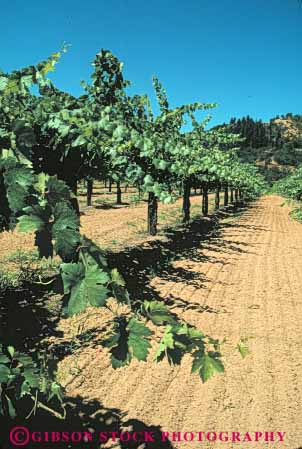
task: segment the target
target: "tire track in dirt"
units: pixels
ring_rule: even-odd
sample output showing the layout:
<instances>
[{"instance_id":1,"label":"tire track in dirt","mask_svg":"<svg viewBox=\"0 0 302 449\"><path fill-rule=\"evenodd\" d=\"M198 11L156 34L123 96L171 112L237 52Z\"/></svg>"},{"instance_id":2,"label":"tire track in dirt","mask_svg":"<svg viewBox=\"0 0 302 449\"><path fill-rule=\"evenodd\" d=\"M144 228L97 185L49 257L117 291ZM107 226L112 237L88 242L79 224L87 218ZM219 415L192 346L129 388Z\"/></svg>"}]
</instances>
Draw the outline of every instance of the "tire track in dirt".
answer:
<instances>
[{"instance_id":1,"label":"tire track in dirt","mask_svg":"<svg viewBox=\"0 0 302 449\"><path fill-rule=\"evenodd\" d=\"M178 307L173 310L206 333L219 338L226 336L228 340L224 347L226 373L215 377L203 385L197 375L190 375L190 357L186 357L180 367L170 367L166 361L154 365L151 360L146 363L137 363L118 371L102 367L102 358L96 361L94 349L85 354L92 361L84 371L86 381L79 388L69 387L69 394L79 394L86 398L99 400L104 406L121 408L132 419L138 419L148 425L160 425L162 430L179 432L190 431L243 432L287 432L284 443L272 442L269 447L295 449L302 445L302 375L302 345L300 333L302 313L302 225L288 219L288 207L280 207L282 199L275 196L267 196L258 201L238 219L221 227L222 232L208 242L202 242L191 257L174 262L174 266L195 276L182 280L154 278L151 284L164 299L177 297L184 301L208 307L204 313ZM175 449L220 448L236 449L245 444L249 447L263 448L269 445L264 442L239 443L199 442L173 442ZM249 337L248 344L251 352L243 361L235 347L241 337Z\"/></svg>"}]
</instances>

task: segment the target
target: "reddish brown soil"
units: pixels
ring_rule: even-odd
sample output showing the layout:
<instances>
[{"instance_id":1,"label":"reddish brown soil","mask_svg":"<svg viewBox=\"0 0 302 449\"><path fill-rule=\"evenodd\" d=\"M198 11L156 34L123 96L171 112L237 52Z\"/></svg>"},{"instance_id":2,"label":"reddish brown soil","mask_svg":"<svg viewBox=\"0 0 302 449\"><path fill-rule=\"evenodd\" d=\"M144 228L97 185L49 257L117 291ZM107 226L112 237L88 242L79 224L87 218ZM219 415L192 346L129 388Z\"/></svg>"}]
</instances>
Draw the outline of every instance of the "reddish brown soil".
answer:
<instances>
[{"instance_id":1,"label":"reddish brown soil","mask_svg":"<svg viewBox=\"0 0 302 449\"><path fill-rule=\"evenodd\" d=\"M67 388L68 394L99 402L105 407L121 409L128 418L140 420L147 425L160 426L163 431L176 432L194 431L236 432L286 432L284 443L270 443L269 447L293 449L302 446L302 346L301 331L302 309L302 226L288 218L288 207L280 207L283 200L275 196L267 196L258 201L239 218L223 223L219 234L198 245L181 260L174 263L175 274L181 269L182 276L156 277L152 279L150 287L157 291L163 300L170 299L175 305L174 311L191 323L214 337L228 338L223 348L226 373L215 377L203 385L197 375L190 375L190 358L186 357L180 367L171 367L165 361L155 365L151 359L146 363L133 362L130 367L114 370L110 367L107 355L98 348L89 347L64 359L60 366L60 376ZM177 449L214 448L218 447L233 448L244 447L258 448L268 447L263 441L246 443L206 442L173 442L173 447ZM243 360L235 347L241 338L247 338L250 354ZM102 311L98 318L88 319L84 327L102 326L106 314ZM76 322L74 318L60 323L67 336ZM186 308L177 307L181 300L188 303ZM79 369L75 375L74 366Z\"/></svg>"}]
</instances>

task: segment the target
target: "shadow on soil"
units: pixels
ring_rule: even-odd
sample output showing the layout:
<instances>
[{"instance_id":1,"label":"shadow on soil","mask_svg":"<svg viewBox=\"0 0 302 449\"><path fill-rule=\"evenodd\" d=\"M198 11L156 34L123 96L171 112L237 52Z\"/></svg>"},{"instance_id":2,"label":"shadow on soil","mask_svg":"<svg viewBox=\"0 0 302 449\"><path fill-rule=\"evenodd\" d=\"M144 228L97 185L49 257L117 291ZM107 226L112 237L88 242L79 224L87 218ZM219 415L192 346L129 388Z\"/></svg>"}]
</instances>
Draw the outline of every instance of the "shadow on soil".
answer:
<instances>
[{"instance_id":1,"label":"shadow on soil","mask_svg":"<svg viewBox=\"0 0 302 449\"><path fill-rule=\"evenodd\" d=\"M97 209L105 210L114 209L118 209L125 208L130 206L130 203L124 202L120 204L116 204L112 203L113 204L106 203L98 204L94 206L93 205L94 209Z\"/></svg>"},{"instance_id":2,"label":"shadow on soil","mask_svg":"<svg viewBox=\"0 0 302 449\"><path fill-rule=\"evenodd\" d=\"M19 350L28 352L35 351L40 347L40 341L51 335L56 337L61 336L59 332L55 330L60 318L61 303L55 295L56 291L62 291L61 285L52 285L52 295L50 295L50 285L43 286L32 282L24 282L21 288L16 289L8 289L4 292L0 292L0 341L6 345L12 345ZM55 280L55 283L60 284L59 280Z\"/></svg>"},{"instance_id":3,"label":"shadow on soil","mask_svg":"<svg viewBox=\"0 0 302 449\"><path fill-rule=\"evenodd\" d=\"M37 449L38 447L53 448L70 448L74 447L91 449L94 448L145 449L175 449L170 440L162 441L162 430L160 426L149 425L137 419L128 419L125 412L115 408L109 408L105 407L97 401L93 400L86 400L78 396L75 398L66 398L67 408L67 416L66 420L61 420L43 412L39 412L39 415L23 420L18 419L12 420L1 420L1 426L0 445L1 449L10 449L14 446L9 443L11 429L21 426L27 428L30 433L37 432L34 437L37 442L29 441L25 448L32 449ZM67 432L63 441L61 435L61 443L57 441L50 441L53 437L51 432ZM136 440L145 438L146 442L138 441L134 441L134 432L137 432ZM111 432L116 432L116 441L114 442ZM66 435L69 436L69 441L66 441ZM38 442L39 437L44 438ZM131 439L127 441L129 437L131 434ZM20 433L19 438L24 434ZM102 431L103 435L99 436Z\"/></svg>"},{"instance_id":4,"label":"shadow on soil","mask_svg":"<svg viewBox=\"0 0 302 449\"><path fill-rule=\"evenodd\" d=\"M155 289L150 286L150 278L157 276L164 281L182 282L202 288L208 280L206 276L180 267L174 267L172 262L184 258L189 259L193 262L209 261L221 264L231 263L221 258L221 253L236 254L248 252L251 246L243 243L237 235L235 240L222 238L222 228L245 228L254 233L263 231L264 229L245 224L244 218L239 224L230 222L223 223L223 219L233 219L234 214L240 215L246 209L242 207L236 210L229 208L219 212L210 219L197 219L186 225L176 229L168 228L165 233L166 241L156 240L119 252L107 254L109 265L118 268L126 280L130 295L139 303L145 299L161 299ZM152 426L135 419L129 419L122 410L107 408L97 401L87 401L80 397L67 399L67 419L63 421L43 412L22 422L18 420L6 422L4 418L0 418L1 425L0 444L1 449L14 447L8 444L8 435L11 428L24 425L32 431L49 432L94 432L93 441L89 443L90 448L104 447L104 443L98 441L98 432L117 432L129 430L139 432L153 432L155 442L142 443L133 441L121 442L117 445L113 442L110 448L131 449L173 449L174 447L170 441L161 441L161 426ZM53 294L49 295L50 287L28 283L19 291L6 291L0 298L0 339L3 343L12 345L19 350L29 353L43 348L43 340L48 337L63 337L56 328L59 320L61 304L55 293L61 289L60 285L52 286ZM181 298L171 295L167 299L167 303L171 308L176 307L189 308L209 313L227 313L223 310L218 310L185 301ZM90 335L82 335L79 341L82 348L90 340L90 345L96 343L102 329L90 329ZM61 348L58 343L56 355L61 359L71 351L68 347ZM60 447L87 447L88 443L64 442ZM43 447L58 447L58 443L44 443ZM25 445L29 448L39 448L39 442ZM211 255L205 255L203 249L210 249ZM258 207L252 204L252 208Z\"/></svg>"},{"instance_id":5,"label":"shadow on soil","mask_svg":"<svg viewBox=\"0 0 302 449\"><path fill-rule=\"evenodd\" d=\"M188 225L165 229L165 241L159 240L150 241L138 246L128 248L118 252L107 252L107 256L110 266L117 267L125 279L128 290L132 298L140 302L149 299L162 300L158 292L149 284L153 277L158 277L160 282L179 282L202 289L209 280L204 274L194 271L194 262L209 262L224 265L232 263L232 255L251 252L252 245L241 241L238 235L233 239L223 237L222 229L239 228L250 229L253 233L263 231L263 228L238 223L235 219L248 209L243 206L236 207L229 207L220 211L210 218L198 218L191 221ZM202 312L219 313L219 311L186 301L171 294L167 297L168 305L186 309L193 308ZM189 259L192 263L192 269L189 270L172 263L182 259ZM221 254L228 254L228 259L221 257ZM210 255L206 254L205 250L210 250ZM259 207L253 204L248 207ZM234 220L234 222L228 222L227 219Z\"/></svg>"},{"instance_id":6,"label":"shadow on soil","mask_svg":"<svg viewBox=\"0 0 302 449\"><path fill-rule=\"evenodd\" d=\"M233 239L223 237L222 230L226 228L250 228L252 233L264 231L259 227L254 227L245 224L245 217L250 212L242 206L236 209L230 207L209 218L203 218L195 219L187 225L165 229L165 240L153 240L140 245L117 252L106 253L110 267L117 267L125 279L128 291L138 305L146 299L152 299L163 300L150 282L156 275L159 282L185 283L200 289L205 288L209 279L202 273L194 271L194 262L209 262L224 265L232 263L232 255L251 251L251 245L245 243L237 236ZM62 287L59 280L49 286L25 281L21 289L17 290L13 289L0 294L0 339L3 343L15 346L18 350L27 352L36 351L44 347L43 341L49 337L63 337L56 328L60 318ZM215 310L205 305L187 301L175 295L170 294L166 298L166 303L172 310L176 307L210 313L225 313L225 310ZM89 335L82 335L81 345L90 344L102 330L98 328L94 333L92 329ZM71 348L57 344L57 356L61 359L71 352ZM192 268L182 267L172 263L182 259L189 259L192 263ZM246 215L240 222L227 222L239 216L243 211ZM228 258L221 257L226 253Z\"/></svg>"},{"instance_id":7,"label":"shadow on soil","mask_svg":"<svg viewBox=\"0 0 302 449\"><path fill-rule=\"evenodd\" d=\"M61 420L46 412L39 410L36 416L32 416L28 419L20 419L20 416L26 416L34 404L25 397L22 404L18 406L18 418L11 420L0 415L0 449L10 449L16 446L10 443L10 431L15 427L25 427L30 432L41 432L43 440L39 440L40 434L36 434L36 441L29 441L24 447L29 449L46 448L93 448L148 449L175 449L170 441L161 441L161 427L149 425L136 419L129 419L124 411L113 408L107 408L97 401L93 400L88 401L80 397L72 398L65 396L64 400L66 407L67 416L65 420ZM49 303L49 291L43 287L29 284L19 291L15 292L10 291L0 297L0 341L6 345L12 345L18 350L29 354L48 347L47 337L62 337L62 335L56 328L59 318L60 309L56 300L52 310ZM132 441L118 441L114 442L110 440L110 432L127 432L152 432L154 442L148 442L144 443ZM98 328L96 332L92 331L90 335L82 334L78 340L79 346L83 348L87 343L91 346L97 346L102 329ZM58 360L63 358L75 349L67 345L58 343L52 350ZM51 442L51 432L68 432L70 436L74 432L74 441L69 442L65 440ZM57 401L53 400L46 405L61 413L61 406ZM100 432L108 432L109 446L100 440ZM87 444L83 439L85 432L92 436ZM23 431L17 436L22 439Z\"/></svg>"}]
</instances>

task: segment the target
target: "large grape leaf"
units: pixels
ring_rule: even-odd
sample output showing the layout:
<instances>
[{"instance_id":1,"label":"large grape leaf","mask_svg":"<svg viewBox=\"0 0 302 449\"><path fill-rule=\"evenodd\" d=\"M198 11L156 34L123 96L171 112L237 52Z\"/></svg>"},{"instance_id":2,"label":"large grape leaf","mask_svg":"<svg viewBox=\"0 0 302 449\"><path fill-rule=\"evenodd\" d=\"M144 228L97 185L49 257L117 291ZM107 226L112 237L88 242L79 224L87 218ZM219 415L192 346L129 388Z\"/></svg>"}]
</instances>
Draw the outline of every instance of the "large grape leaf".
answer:
<instances>
[{"instance_id":1,"label":"large grape leaf","mask_svg":"<svg viewBox=\"0 0 302 449\"><path fill-rule=\"evenodd\" d=\"M55 233L63 231L61 230L70 229L77 230L79 226L79 218L75 212L68 204L63 202L60 202L55 205L53 213L54 218L53 231Z\"/></svg>"},{"instance_id":2,"label":"large grape leaf","mask_svg":"<svg viewBox=\"0 0 302 449\"><path fill-rule=\"evenodd\" d=\"M27 198L30 194L30 189L33 185L35 181L35 178L32 172L29 168L22 166L24 167L19 167L11 168L5 171L4 178L7 191L7 197L9 204L11 210L15 213L19 212L26 206L26 202Z\"/></svg>"},{"instance_id":3,"label":"large grape leaf","mask_svg":"<svg viewBox=\"0 0 302 449\"><path fill-rule=\"evenodd\" d=\"M57 176L50 176L47 181L46 185L47 191L47 198L50 205L54 207L57 203L63 202L64 200L68 201L71 197L71 193L68 187L64 181L58 179Z\"/></svg>"},{"instance_id":4,"label":"large grape leaf","mask_svg":"<svg viewBox=\"0 0 302 449\"><path fill-rule=\"evenodd\" d=\"M44 229L46 229L50 221L51 211L48 206L44 207L37 204L33 204L35 205L25 207L23 210L26 214L18 218L19 222L19 231L24 232L41 231Z\"/></svg>"},{"instance_id":5,"label":"large grape leaf","mask_svg":"<svg viewBox=\"0 0 302 449\"><path fill-rule=\"evenodd\" d=\"M55 251L61 258L65 262L70 262L75 258L76 251L81 241L81 237L78 231L70 229L64 229L54 235L55 241L54 247Z\"/></svg>"},{"instance_id":6,"label":"large grape leaf","mask_svg":"<svg viewBox=\"0 0 302 449\"><path fill-rule=\"evenodd\" d=\"M158 347L154 360L156 361L160 361L166 356L170 364L180 364L181 361L185 353L190 353L195 348L204 349L204 340L203 342L204 335L194 327L187 324L176 323L178 324L168 325Z\"/></svg>"},{"instance_id":7,"label":"large grape leaf","mask_svg":"<svg viewBox=\"0 0 302 449\"><path fill-rule=\"evenodd\" d=\"M154 333L144 325L144 323L140 322L135 318L131 318L129 322L127 320L125 316L119 316L115 321L112 332L109 338L103 342L104 346L110 348L111 356L111 362L114 369L119 368L130 363L133 357L141 361L146 361L149 350L151 346L148 338Z\"/></svg>"},{"instance_id":8,"label":"large grape leaf","mask_svg":"<svg viewBox=\"0 0 302 449\"><path fill-rule=\"evenodd\" d=\"M89 296L85 295L84 289L83 280L79 280L71 290L70 293L67 309L67 314L68 316L72 316L81 313L85 311L89 304L88 297Z\"/></svg>"},{"instance_id":9,"label":"large grape leaf","mask_svg":"<svg viewBox=\"0 0 302 449\"><path fill-rule=\"evenodd\" d=\"M110 280L110 279L107 273L103 271L96 265L92 266L88 266L85 275L83 282L84 293L88 298L91 305L99 307L104 305L108 296L109 292L106 286Z\"/></svg>"},{"instance_id":10,"label":"large grape leaf","mask_svg":"<svg viewBox=\"0 0 302 449\"><path fill-rule=\"evenodd\" d=\"M85 269L83 264L81 263L62 263L60 267L61 271L64 289L64 293L65 295L70 293L72 289L73 288L84 278L85 274Z\"/></svg>"},{"instance_id":11,"label":"large grape leaf","mask_svg":"<svg viewBox=\"0 0 302 449\"><path fill-rule=\"evenodd\" d=\"M82 262L77 263L65 263L61 264L62 277L64 288L64 293L70 295L67 310L67 314L70 316L83 312L89 304L98 307L104 305L109 294L109 290L106 286L110 280L108 274L102 270L96 265L89 265L85 268Z\"/></svg>"},{"instance_id":12,"label":"large grape leaf","mask_svg":"<svg viewBox=\"0 0 302 449\"><path fill-rule=\"evenodd\" d=\"M73 209L66 203L61 202L55 205L53 214L54 220L52 228L52 234L55 241L54 247L57 254L61 257L64 262L69 262L74 259L76 250L80 244L81 240L80 232L78 232L79 224L79 219L77 215Z\"/></svg>"},{"instance_id":13,"label":"large grape leaf","mask_svg":"<svg viewBox=\"0 0 302 449\"><path fill-rule=\"evenodd\" d=\"M206 353L202 350L199 350L193 353L193 357L192 372L198 371L201 378L204 383L217 373L224 373L224 368L223 364L220 359L220 354L218 353L210 352Z\"/></svg>"},{"instance_id":14,"label":"large grape leaf","mask_svg":"<svg viewBox=\"0 0 302 449\"><path fill-rule=\"evenodd\" d=\"M138 321L134 318L131 318L127 328L129 333L128 342L128 346L131 353L135 358L141 361L146 361L147 356L150 348L151 347L150 343L147 339L154 333L150 329L146 327L143 323Z\"/></svg>"},{"instance_id":15,"label":"large grape leaf","mask_svg":"<svg viewBox=\"0 0 302 449\"><path fill-rule=\"evenodd\" d=\"M19 224L19 231L22 232L26 232L39 231L43 230L44 226L44 222L42 218L38 216L34 215L28 216L30 215L24 215L18 218Z\"/></svg>"}]
</instances>

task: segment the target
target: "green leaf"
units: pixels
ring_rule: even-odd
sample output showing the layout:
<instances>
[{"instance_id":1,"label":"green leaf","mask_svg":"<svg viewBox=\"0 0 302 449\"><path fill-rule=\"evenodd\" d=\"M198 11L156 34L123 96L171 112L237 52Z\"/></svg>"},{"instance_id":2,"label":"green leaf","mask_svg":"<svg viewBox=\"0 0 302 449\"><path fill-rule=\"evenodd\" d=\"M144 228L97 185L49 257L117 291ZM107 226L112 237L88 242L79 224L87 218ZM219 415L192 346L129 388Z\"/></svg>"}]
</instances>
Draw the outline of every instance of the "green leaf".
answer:
<instances>
[{"instance_id":1,"label":"green leaf","mask_svg":"<svg viewBox=\"0 0 302 449\"><path fill-rule=\"evenodd\" d=\"M24 374L23 374L25 379L32 389L33 388L39 388L39 375L37 371L36 367L32 367L26 366L28 367L24 367Z\"/></svg>"},{"instance_id":2,"label":"green leaf","mask_svg":"<svg viewBox=\"0 0 302 449\"><path fill-rule=\"evenodd\" d=\"M128 339L129 333L127 329L127 319L123 316L118 316L114 321L114 325L110 337L103 342L103 346L110 348L111 358L111 363L113 368L117 369L130 363L131 359L131 354L128 347Z\"/></svg>"},{"instance_id":3,"label":"green leaf","mask_svg":"<svg viewBox=\"0 0 302 449\"><path fill-rule=\"evenodd\" d=\"M143 307L146 315L154 324L158 325L166 323L172 324L176 323L176 319L172 316L167 307L164 303L157 301L144 301Z\"/></svg>"},{"instance_id":4,"label":"green leaf","mask_svg":"<svg viewBox=\"0 0 302 449\"><path fill-rule=\"evenodd\" d=\"M28 382L26 381L24 381L21 386L21 390L20 395L21 398L31 393L31 388Z\"/></svg>"},{"instance_id":5,"label":"green leaf","mask_svg":"<svg viewBox=\"0 0 302 449\"><path fill-rule=\"evenodd\" d=\"M47 187L47 197L49 204L53 207L55 207L57 203L64 203L64 200L69 201L71 197L71 193L70 190L64 181L58 179L57 176L50 176L48 179L46 187Z\"/></svg>"},{"instance_id":6,"label":"green leaf","mask_svg":"<svg viewBox=\"0 0 302 449\"><path fill-rule=\"evenodd\" d=\"M103 342L104 346L110 348L112 365L115 369L126 365L130 363L133 357L141 361L146 361L149 350L151 346L148 338L154 333L141 322L132 317L128 323L125 316L120 316L115 321L113 330L109 338Z\"/></svg>"},{"instance_id":7,"label":"green leaf","mask_svg":"<svg viewBox=\"0 0 302 449\"><path fill-rule=\"evenodd\" d=\"M45 373L41 373L40 375L39 382L39 389L42 394L45 394L47 392L49 384L48 377L46 377Z\"/></svg>"},{"instance_id":8,"label":"green leaf","mask_svg":"<svg viewBox=\"0 0 302 449\"><path fill-rule=\"evenodd\" d=\"M61 125L62 127L62 122L59 117L53 116L48 120L47 125L49 128L60 129Z\"/></svg>"},{"instance_id":9,"label":"green leaf","mask_svg":"<svg viewBox=\"0 0 302 449\"><path fill-rule=\"evenodd\" d=\"M15 350L13 346L8 346L7 349L8 352L13 359L15 352Z\"/></svg>"},{"instance_id":10,"label":"green leaf","mask_svg":"<svg viewBox=\"0 0 302 449\"><path fill-rule=\"evenodd\" d=\"M164 334L160 342L158 350L155 356L155 361L160 361L166 356L170 364L180 364L181 361L185 353L191 353L195 349L204 352L204 337L202 333L195 328L186 324L177 323L172 325L168 325Z\"/></svg>"},{"instance_id":11,"label":"green leaf","mask_svg":"<svg viewBox=\"0 0 302 449\"><path fill-rule=\"evenodd\" d=\"M0 363L5 364L5 363L9 363L10 361L10 360L6 355L2 354L0 354Z\"/></svg>"},{"instance_id":12,"label":"green leaf","mask_svg":"<svg viewBox=\"0 0 302 449\"><path fill-rule=\"evenodd\" d=\"M199 371L200 376L203 382L205 382L211 378L213 376L218 373L223 373L224 371L224 367L221 361L217 358L212 357L208 354L207 354L202 357L202 363L201 367Z\"/></svg>"},{"instance_id":13,"label":"green leaf","mask_svg":"<svg viewBox=\"0 0 302 449\"><path fill-rule=\"evenodd\" d=\"M23 147L32 147L36 142L36 137L33 128L24 120L16 120L14 123L13 130L16 136L17 144L18 148L22 150Z\"/></svg>"},{"instance_id":14,"label":"green leaf","mask_svg":"<svg viewBox=\"0 0 302 449\"><path fill-rule=\"evenodd\" d=\"M54 235L55 241L54 247L55 251L61 258L65 262L69 262L75 258L76 252L81 242L81 237L78 231L76 231L69 229L65 229Z\"/></svg>"},{"instance_id":15,"label":"green leaf","mask_svg":"<svg viewBox=\"0 0 302 449\"><path fill-rule=\"evenodd\" d=\"M29 355L23 354L19 354L21 355L17 355L17 358L18 362L22 364L24 368L27 367L35 368L34 367L34 363L32 359Z\"/></svg>"},{"instance_id":16,"label":"green leaf","mask_svg":"<svg viewBox=\"0 0 302 449\"><path fill-rule=\"evenodd\" d=\"M86 271L84 280L83 281L83 294L86 295L88 300L91 305L98 307L104 305L108 296L109 290L103 285L109 283L110 279L107 273L103 271L96 265L94 266L89 266Z\"/></svg>"},{"instance_id":17,"label":"green leaf","mask_svg":"<svg viewBox=\"0 0 302 449\"><path fill-rule=\"evenodd\" d=\"M247 343L240 342L237 346L239 352L242 358L244 358L248 355L250 354L250 350L246 344Z\"/></svg>"},{"instance_id":18,"label":"green leaf","mask_svg":"<svg viewBox=\"0 0 302 449\"><path fill-rule=\"evenodd\" d=\"M158 165L158 168L162 170L166 170L168 166L168 162L164 160L161 160Z\"/></svg>"},{"instance_id":19,"label":"green leaf","mask_svg":"<svg viewBox=\"0 0 302 449\"><path fill-rule=\"evenodd\" d=\"M195 340L199 340L204 338L205 337L203 333L194 327L190 326L187 326L187 334L188 338L194 341Z\"/></svg>"},{"instance_id":20,"label":"green leaf","mask_svg":"<svg viewBox=\"0 0 302 449\"><path fill-rule=\"evenodd\" d=\"M75 212L68 204L64 203L57 203L54 209L54 223L52 228L53 238L55 239L55 243L54 247L56 252L63 260L63 261L68 262L74 259L76 251L79 246L81 242L81 237L78 231L79 223L79 218Z\"/></svg>"},{"instance_id":21,"label":"green leaf","mask_svg":"<svg viewBox=\"0 0 302 449\"><path fill-rule=\"evenodd\" d=\"M68 303L67 312L68 316L72 316L81 313L85 311L89 304L88 297L85 295L83 285L83 281L79 281L71 288L70 293L70 295Z\"/></svg>"},{"instance_id":22,"label":"green leaf","mask_svg":"<svg viewBox=\"0 0 302 449\"><path fill-rule=\"evenodd\" d=\"M104 284L109 283L110 279L107 273L99 268L97 264L89 265L85 268L83 264L80 262L76 264L73 263L61 264L62 277L64 288L64 293L66 294L70 293L70 295L67 312L69 316L79 313L85 310L89 304L98 307L104 305L109 294L109 291Z\"/></svg>"},{"instance_id":23,"label":"green leaf","mask_svg":"<svg viewBox=\"0 0 302 449\"><path fill-rule=\"evenodd\" d=\"M30 194L30 190L34 183L35 178L32 172L29 168L22 166L17 165L16 167L11 167L7 168L4 174L4 178L7 191L7 196L9 204L11 210L16 213L21 211L26 205L27 199Z\"/></svg>"},{"instance_id":24,"label":"green leaf","mask_svg":"<svg viewBox=\"0 0 302 449\"><path fill-rule=\"evenodd\" d=\"M153 333L150 329L147 328L144 324L139 322L134 318L132 318L129 323L127 328L129 332L128 343L129 349L134 357L141 361L146 361L149 350L151 345L148 339Z\"/></svg>"},{"instance_id":25,"label":"green leaf","mask_svg":"<svg viewBox=\"0 0 302 449\"><path fill-rule=\"evenodd\" d=\"M75 139L76 140L72 142L72 147L82 146L83 145L87 144L86 138L84 136L80 135Z\"/></svg>"},{"instance_id":26,"label":"green leaf","mask_svg":"<svg viewBox=\"0 0 302 449\"><path fill-rule=\"evenodd\" d=\"M6 90L5 89L8 83L8 78L6 77L0 76L0 91Z\"/></svg>"},{"instance_id":27,"label":"green leaf","mask_svg":"<svg viewBox=\"0 0 302 449\"><path fill-rule=\"evenodd\" d=\"M67 125L61 125L59 128L59 130L61 137L64 137L68 135L71 129L71 127Z\"/></svg>"},{"instance_id":28,"label":"green leaf","mask_svg":"<svg viewBox=\"0 0 302 449\"><path fill-rule=\"evenodd\" d=\"M119 140L124 138L127 133L127 129L122 125L118 125L114 131L113 133L113 137Z\"/></svg>"},{"instance_id":29,"label":"green leaf","mask_svg":"<svg viewBox=\"0 0 302 449\"><path fill-rule=\"evenodd\" d=\"M63 393L62 388L58 383L54 382L52 382L50 388L50 392L48 398L49 402L53 397L56 397L62 404L63 400Z\"/></svg>"},{"instance_id":30,"label":"green leaf","mask_svg":"<svg viewBox=\"0 0 302 449\"><path fill-rule=\"evenodd\" d=\"M155 361L159 361L168 349L173 349L174 347L174 337L173 330L172 326L167 326L164 334L162 338L161 339L159 346L154 358Z\"/></svg>"},{"instance_id":31,"label":"green leaf","mask_svg":"<svg viewBox=\"0 0 302 449\"><path fill-rule=\"evenodd\" d=\"M44 226L44 221L39 216L31 215L32 216L26 215L22 216L18 218L19 223L19 227L18 228L20 232L28 232L39 231L43 230Z\"/></svg>"},{"instance_id":32,"label":"green leaf","mask_svg":"<svg viewBox=\"0 0 302 449\"><path fill-rule=\"evenodd\" d=\"M83 239L82 246L86 249L82 251L84 251L86 260L88 265L93 265L97 264L101 269L107 270L108 264L103 251L94 243L90 240L84 236L82 236L82 241Z\"/></svg>"},{"instance_id":33,"label":"green leaf","mask_svg":"<svg viewBox=\"0 0 302 449\"><path fill-rule=\"evenodd\" d=\"M64 263L60 265L63 283L64 289L64 294L66 294L70 293L72 288L76 286L84 277L85 273L84 265L81 263Z\"/></svg>"},{"instance_id":34,"label":"green leaf","mask_svg":"<svg viewBox=\"0 0 302 449\"><path fill-rule=\"evenodd\" d=\"M144 184L147 186L152 186L154 184L154 180L151 175L146 175L144 178Z\"/></svg>"},{"instance_id":35,"label":"green leaf","mask_svg":"<svg viewBox=\"0 0 302 449\"><path fill-rule=\"evenodd\" d=\"M10 374L10 369L5 365L0 364L0 383L7 382L8 379Z\"/></svg>"},{"instance_id":36,"label":"green leaf","mask_svg":"<svg viewBox=\"0 0 302 449\"><path fill-rule=\"evenodd\" d=\"M25 88L29 89L34 83L33 77L32 75L28 75L26 76L22 76L20 80L24 88Z\"/></svg>"},{"instance_id":37,"label":"green leaf","mask_svg":"<svg viewBox=\"0 0 302 449\"><path fill-rule=\"evenodd\" d=\"M129 304L130 302L130 297L128 292L125 287L126 284L125 281L116 268L115 268L110 271L111 280L111 287L110 285L113 294L117 301L121 303L125 303Z\"/></svg>"},{"instance_id":38,"label":"green leaf","mask_svg":"<svg viewBox=\"0 0 302 449\"><path fill-rule=\"evenodd\" d=\"M199 350L195 352L194 351L193 358L191 373L193 373L200 370L202 368L204 360L204 350Z\"/></svg>"},{"instance_id":39,"label":"green leaf","mask_svg":"<svg viewBox=\"0 0 302 449\"><path fill-rule=\"evenodd\" d=\"M19 367L14 367L16 368L11 368L11 371L13 375L18 375L22 372L21 371Z\"/></svg>"},{"instance_id":40,"label":"green leaf","mask_svg":"<svg viewBox=\"0 0 302 449\"><path fill-rule=\"evenodd\" d=\"M115 268L111 270L111 279L112 283L113 283L118 286L123 287L125 286L125 281L116 268Z\"/></svg>"},{"instance_id":41,"label":"green leaf","mask_svg":"<svg viewBox=\"0 0 302 449\"><path fill-rule=\"evenodd\" d=\"M54 217L53 232L58 233L66 229L70 229L77 230L79 226L79 218L74 210L68 204L63 202L60 202L55 205L53 213Z\"/></svg>"},{"instance_id":42,"label":"green leaf","mask_svg":"<svg viewBox=\"0 0 302 449\"><path fill-rule=\"evenodd\" d=\"M18 165L14 168L10 168L5 175L6 181L10 188L13 184L17 184L21 186L26 188L30 186L34 183L35 178L33 174L31 169L23 165Z\"/></svg>"},{"instance_id":43,"label":"green leaf","mask_svg":"<svg viewBox=\"0 0 302 449\"><path fill-rule=\"evenodd\" d=\"M48 175L44 173L41 173L37 175L38 180L34 187L41 195L44 195L47 188L46 186L49 178L49 175Z\"/></svg>"},{"instance_id":44,"label":"green leaf","mask_svg":"<svg viewBox=\"0 0 302 449\"><path fill-rule=\"evenodd\" d=\"M43 206L43 207L38 204L34 204L26 207L22 210L27 214L18 218L19 222L19 230L23 232L42 231L47 229L50 221L51 211L48 205Z\"/></svg>"}]
</instances>

